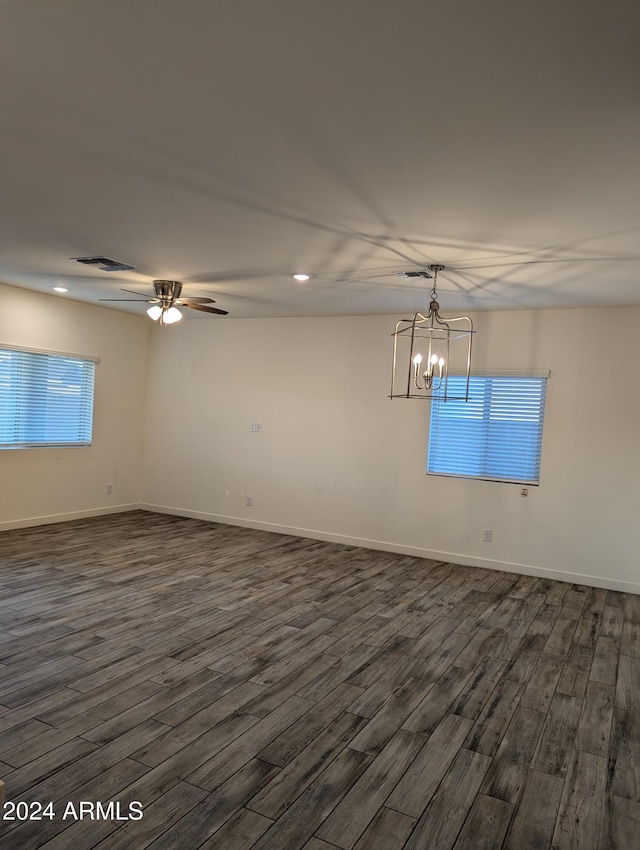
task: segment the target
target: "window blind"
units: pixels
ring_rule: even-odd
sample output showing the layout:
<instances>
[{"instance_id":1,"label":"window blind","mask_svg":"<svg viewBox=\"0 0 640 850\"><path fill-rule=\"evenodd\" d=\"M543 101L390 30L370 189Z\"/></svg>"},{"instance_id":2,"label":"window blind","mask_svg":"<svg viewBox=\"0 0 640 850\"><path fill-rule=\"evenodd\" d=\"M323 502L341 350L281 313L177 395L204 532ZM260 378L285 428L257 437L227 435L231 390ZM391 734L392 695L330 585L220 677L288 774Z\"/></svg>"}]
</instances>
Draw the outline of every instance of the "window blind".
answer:
<instances>
[{"instance_id":1,"label":"window blind","mask_svg":"<svg viewBox=\"0 0 640 850\"><path fill-rule=\"evenodd\" d=\"M546 378L538 377L492 376L486 377L473 376L470 380L470 401L432 401L427 462L427 473L432 474L532 484L538 484L546 387ZM459 383L464 385L465 377L449 376L449 394L454 395Z\"/></svg>"},{"instance_id":2,"label":"window blind","mask_svg":"<svg viewBox=\"0 0 640 850\"><path fill-rule=\"evenodd\" d=\"M25 448L37 446L82 446L91 444L92 430L95 364L93 360L73 356L51 354L0 347L0 448Z\"/></svg>"}]
</instances>

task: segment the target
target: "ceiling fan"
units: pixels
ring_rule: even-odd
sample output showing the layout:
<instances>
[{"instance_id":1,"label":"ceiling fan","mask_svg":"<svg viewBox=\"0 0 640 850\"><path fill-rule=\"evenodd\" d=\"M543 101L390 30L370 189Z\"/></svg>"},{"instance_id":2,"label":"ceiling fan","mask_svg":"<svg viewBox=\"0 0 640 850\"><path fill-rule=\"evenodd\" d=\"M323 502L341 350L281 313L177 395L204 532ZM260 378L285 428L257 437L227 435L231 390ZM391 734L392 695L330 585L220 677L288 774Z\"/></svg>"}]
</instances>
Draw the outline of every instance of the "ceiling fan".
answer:
<instances>
[{"instance_id":1,"label":"ceiling fan","mask_svg":"<svg viewBox=\"0 0 640 850\"><path fill-rule=\"evenodd\" d=\"M154 280L153 283L155 295L149 299L145 294L125 289L121 291L140 296L145 302L153 305L148 308L147 313L154 321L158 321L163 325L173 323L182 320L182 315L178 307L184 307L208 313L222 315L228 315L228 311L223 310L207 305L215 303L214 299L206 297L181 297L182 282L167 280ZM134 301L134 299L99 299L103 301Z\"/></svg>"}]
</instances>

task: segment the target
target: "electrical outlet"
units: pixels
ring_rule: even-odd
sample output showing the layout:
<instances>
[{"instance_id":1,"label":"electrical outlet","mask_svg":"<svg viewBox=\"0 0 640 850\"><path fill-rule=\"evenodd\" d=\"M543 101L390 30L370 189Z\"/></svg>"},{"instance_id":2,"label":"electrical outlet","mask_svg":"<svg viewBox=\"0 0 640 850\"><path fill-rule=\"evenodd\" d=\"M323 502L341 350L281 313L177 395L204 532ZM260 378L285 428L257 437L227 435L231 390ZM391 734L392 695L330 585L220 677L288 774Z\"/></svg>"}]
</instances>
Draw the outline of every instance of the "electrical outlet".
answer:
<instances>
[{"instance_id":1,"label":"electrical outlet","mask_svg":"<svg viewBox=\"0 0 640 850\"><path fill-rule=\"evenodd\" d=\"M491 542L492 540L492 530L490 529L484 529L483 534L483 542Z\"/></svg>"},{"instance_id":2,"label":"electrical outlet","mask_svg":"<svg viewBox=\"0 0 640 850\"><path fill-rule=\"evenodd\" d=\"M256 423L256 431L258 432L262 432L263 428L262 423Z\"/></svg>"},{"instance_id":3,"label":"electrical outlet","mask_svg":"<svg viewBox=\"0 0 640 850\"><path fill-rule=\"evenodd\" d=\"M250 425L250 431L252 432L256 432L257 428L257 423L255 422L251 422Z\"/></svg>"},{"instance_id":4,"label":"electrical outlet","mask_svg":"<svg viewBox=\"0 0 640 850\"><path fill-rule=\"evenodd\" d=\"M107 483L106 486L106 493L107 495L111 495L112 493L112 485L111 483Z\"/></svg>"},{"instance_id":5,"label":"electrical outlet","mask_svg":"<svg viewBox=\"0 0 640 850\"><path fill-rule=\"evenodd\" d=\"M528 488L522 488L520 492L520 495L523 497L528 497Z\"/></svg>"},{"instance_id":6,"label":"electrical outlet","mask_svg":"<svg viewBox=\"0 0 640 850\"><path fill-rule=\"evenodd\" d=\"M251 496L246 496L246 498L245 502L246 506L253 506L253 497Z\"/></svg>"}]
</instances>

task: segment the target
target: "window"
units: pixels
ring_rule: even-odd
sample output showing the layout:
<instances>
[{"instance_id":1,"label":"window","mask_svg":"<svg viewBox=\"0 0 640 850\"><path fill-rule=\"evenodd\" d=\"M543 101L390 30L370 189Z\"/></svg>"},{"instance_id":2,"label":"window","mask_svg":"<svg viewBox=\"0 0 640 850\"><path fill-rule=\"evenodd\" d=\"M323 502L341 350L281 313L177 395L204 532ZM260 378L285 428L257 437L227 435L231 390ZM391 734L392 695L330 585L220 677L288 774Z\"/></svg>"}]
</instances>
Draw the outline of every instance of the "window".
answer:
<instances>
[{"instance_id":1,"label":"window","mask_svg":"<svg viewBox=\"0 0 640 850\"><path fill-rule=\"evenodd\" d=\"M469 401L432 401L427 466L427 474L475 478L538 485L546 383L546 377L524 377L504 376L480 377L474 376L470 378ZM453 395L465 381L466 377L450 376L448 393Z\"/></svg>"},{"instance_id":2,"label":"window","mask_svg":"<svg viewBox=\"0 0 640 850\"><path fill-rule=\"evenodd\" d=\"M0 351L0 448L25 448L39 446L84 446L91 444L92 428L95 361L70 355L45 353L2 347Z\"/></svg>"}]
</instances>

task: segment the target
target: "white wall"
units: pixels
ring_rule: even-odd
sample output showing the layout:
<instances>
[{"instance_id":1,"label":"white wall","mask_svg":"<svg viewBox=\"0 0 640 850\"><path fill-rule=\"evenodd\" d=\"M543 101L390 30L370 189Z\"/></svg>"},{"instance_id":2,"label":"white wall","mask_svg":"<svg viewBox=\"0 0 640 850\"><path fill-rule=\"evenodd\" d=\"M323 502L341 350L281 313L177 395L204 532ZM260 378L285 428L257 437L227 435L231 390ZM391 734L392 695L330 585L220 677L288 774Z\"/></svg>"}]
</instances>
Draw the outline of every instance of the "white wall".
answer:
<instances>
[{"instance_id":1,"label":"white wall","mask_svg":"<svg viewBox=\"0 0 640 850\"><path fill-rule=\"evenodd\" d=\"M640 452L637 439L640 413L636 368L640 360L640 309L481 313L477 315L476 369L550 369L540 484L522 499L518 485L429 477L424 474L429 405L421 401L388 400L391 333L397 317L244 320L201 318L160 330L145 318L12 287L0 286L0 342L98 356L93 446L85 449L0 450L0 529L146 506L159 510L473 564L479 564L640 592ZM493 529L493 543L482 543L482 529ZM249 432L254 420L263 424L262 434ZM246 495L253 495L254 507L245 506Z\"/></svg>"},{"instance_id":2,"label":"white wall","mask_svg":"<svg viewBox=\"0 0 640 850\"><path fill-rule=\"evenodd\" d=\"M0 285L0 343L100 357L101 363L96 369L93 444L85 448L46 448L0 451L0 529L16 527L130 509L140 502L141 465L149 331L148 320L113 310L72 301L56 296ZM112 483L112 495L106 493L106 483Z\"/></svg>"},{"instance_id":3,"label":"white wall","mask_svg":"<svg viewBox=\"0 0 640 850\"><path fill-rule=\"evenodd\" d=\"M540 482L524 499L517 485L431 477L424 474L429 405L423 401L388 400L391 334L397 317L190 321L153 333L142 500L152 509L487 566L640 592L640 453L637 443L640 409L636 372L640 357L640 308L628 309L482 313L476 316L476 370L550 369ZM493 529L493 543L482 543L483 528ZM249 432L254 420L263 424L262 434ZM253 496L253 508L245 505L246 495Z\"/></svg>"}]
</instances>

